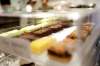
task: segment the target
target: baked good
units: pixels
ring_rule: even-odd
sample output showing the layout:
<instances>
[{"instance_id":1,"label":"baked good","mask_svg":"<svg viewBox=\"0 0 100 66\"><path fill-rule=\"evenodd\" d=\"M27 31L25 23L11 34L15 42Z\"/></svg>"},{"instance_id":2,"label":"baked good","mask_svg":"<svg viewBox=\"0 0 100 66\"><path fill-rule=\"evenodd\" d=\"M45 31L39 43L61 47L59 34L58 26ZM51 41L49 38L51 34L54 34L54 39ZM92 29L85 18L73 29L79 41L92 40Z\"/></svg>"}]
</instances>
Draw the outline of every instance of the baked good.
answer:
<instances>
[{"instance_id":1,"label":"baked good","mask_svg":"<svg viewBox=\"0 0 100 66\"><path fill-rule=\"evenodd\" d=\"M51 29L53 33L57 32L63 29L61 24L54 24L56 25L51 25L49 28Z\"/></svg>"},{"instance_id":2,"label":"baked good","mask_svg":"<svg viewBox=\"0 0 100 66\"><path fill-rule=\"evenodd\" d=\"M41 28L32 32L34 35L40 36L44 37L42 36L46 36L59 31L66 27L66 28L71 26L69 25L64 22L59 21L59 22L56 23L46 27Z\"/></svg>"},{"instance_id":3,"label":"baked good","mask_svg":"<svg viewBox=\"0 0 100 66\"><path fill-rule=\"evenodd\" d=\"M45 28L41 28L37 30L32 32L33 34L41 37L47 36L51 34L52 32L50 28L46 27Z\"/></svg>"},{"instance_id":4,"label":"baked good","mask_svg":"<svg viewBox=\"0 0 100 66\"><path fill-rule=\"evenodd\" d=\"M71 20L61 20L57 23L60 24L61 24L63 28L69 27L72 26L73 21Z\"/></svg>"},{"instance_id":5,"label":"baked good","mask_svg":"<svg viewBox=\"0 0 100 66\"><path fill-rule=\"evenodd\" d=\"M81 33L80 37L82 41L85 41L87 37L91 34L93 27L91 23L89 22L87 22L83 24L80 28L80 35Z\"/></svg>"},{"instance_id":6,"label":"baked good","mask_svg":"<svg viewBox=\"0 0 100 66\"><path fill-rule=\"evenodd\" d=\"M77 39L78 38L77 35L76 31L73 32L67 37L64 39L68 38L73 39Z\"/></svg>"},{"instance_id":7,"label":"baked good","mask_svg":"<svg viewBox=\"0 0 100 66\"><path fill-rule=\"evenodd\" d=\"M31 42L30 47L33 53L38 54L40 54L46 51L52 44L56 42L55 39L54 39L50 36L46 37L44 37Z\"/></svg>"},{"instance_id":8,"label":"baked good","mask_svg":"<svg viewBox=\"0 0 100 66\"><path fill-rule=\"evenodd\" d=\"M76 46L77 36L75 31L73 32L61 42L60 42L56 44L51 46L48 50L48 55L51 60L57 61L62 63L66 63L70 61L72 57L72 52L75 51L76 47L74 46Z\"/></svg>"},{"instance_id":9,"label":"baked good","mask_svg":"<svg viewBox=\"0 0 100 66\"><path fill-rule=\"evenodd\" d=\"M19 38L25 39L31 41L35 40L39 38L41 38L30 33L25 33L19 36Z\"/></svg>"},{"instance_id":10,"label":"baked good","mask_svg":"<svg viewBox=\"0 0 100 66\"><path fill-rule=\"evenodd\" d=\"M57 44L55 48L55 46L50 47L48 50L48 55L50 59L61 63L66 63L70 61L72 57L72 55L63 47L65 46L62 46L58 45L57 47Z\"/></svg>"},{"instance_id":11,"label":"baked good","mask_svg":"<svg viewBox=\"0 0 100 66\"><path fill-rule=\"evenodd\" d=\"M88 32L84 30L80 30L80 35L81 33L80 38L82 41L85 41L88 36Z\"/></svg>"},{"instance_id":12,"label":"baked good","mask_svg":"<svg viewBox=\"0 0 100 66\"><path fill-rule=\"evenodd\" d=\"M91 32L92 28L92 24L89 22L87 22L81 26L82 29L88 31L86 32Z\"/></svg>"}]
</instances>

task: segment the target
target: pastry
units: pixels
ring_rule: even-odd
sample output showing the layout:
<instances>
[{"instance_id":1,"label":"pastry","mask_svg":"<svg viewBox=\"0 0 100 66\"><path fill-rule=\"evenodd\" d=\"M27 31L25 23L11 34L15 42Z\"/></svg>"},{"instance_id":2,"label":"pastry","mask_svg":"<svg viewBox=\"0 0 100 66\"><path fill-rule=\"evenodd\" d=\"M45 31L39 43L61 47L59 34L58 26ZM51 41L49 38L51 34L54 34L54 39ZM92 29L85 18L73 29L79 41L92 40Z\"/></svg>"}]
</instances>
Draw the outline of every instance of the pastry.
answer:
<instances>
[{"instance_id":1,"label":"pastry","mask_svg":"<svg viewBox=\"0 0 100 66\"><path fill-rule=\"evenodd\" d=\"M54 25L53 25L48 28L52 29L53 34L54 33L59 31L63 29L62 26L63 25L58 24Z\"/></svg>"},{"instance_id":2,"label":"pastry","mask_svg":"<svg viewBox=\"0 0 100 66\"><path fill-rule=\"evenodd\" d=\"M33 35L41 36L41 37L50 35L52 32L50 31L52 30L47 27L44 28L42 28L31 33L35 34Z\"/></svg>"},{"instance_id":3,"label":"pastry","mask_svg":"<svg viewBox=\"0 0 100 66\"><path fill-rule=\"evenodd\" d=\"M53 46L48 49L48 53L49 59L62 63L66 63L70 61L72 57L72 56L64 47L64 46L57 45L59 46L55 45L57 46Z\"/></svg>"},{"instance_id":4,"label":"pastry","mask_svg":"<svg viewBox=\"0 0 100 66\"><path fill-rule=\"evenodd\" d=\"M85 30L80 30L80 39L83 41L85 41L88 36L89 33Z\"/></svg>"},{"instance_id":5,"label":"pastry","mask_svg":"<svg viewBox=\"0 0 100 66\"><path fill-rule=\"evenodd\" d=\"M80 38L83 40L81 41L85 41L87 37L91 34L93 28L91 23L89 22L87 22L83 24L80 28L80 35L81 33Z\"/></svg>"},{"instance_id":6,"label":"pastry","mask_svg":"<svg viewBox=\"0 0 100 66\"><path fill-rule=\"evenodd\" d=\"M24 33L24 34L19 36L19 38L25 39L31 41L35 40L39 38L41 38L30 33Z\"/></svg>"},{"instance_id":7,"label":"pastry","mask_svg":"<svg viewBox=\"0 0 100 66\"><path fill-rule=\"evenodd\" d=\"M68 38L72 39L77 39L78 38L77 35L76 31L73 32L67 37L66 38L70 37Z\"/></svg>"},{"instance_id":8,"label":"pastry","mask_svg":"<svg viewBox=\"0 0 100 66\"><path fill-rule=\"evenodd\" d=\"M51 26L44 27L32 32L34 34L38 36L46 36L59 31L66 27L70 27L70 25L65 24L67 23L62 22L58 22L58 23L50 25Z\"/></svg>"},{"instance_id":9,"label":"pastry","mask_svg":"<svg viewBox=\"0 0 100 66\"><path fill-rule=\"evenodd\" d=\"M51 46L48 50L48 55L51 60L57 61L63 63L71 62L70 61L72 57L72 54L76 49L77 35L75 30L74 32L73 32L62 41L58 43Z\"/></svg>"},{"instance_id":10,"label":"pastry","mask_svg":"<svg viewBox=\"0 0 100 66\"><path fill-rule=\"evenodd\" d=\"M49 37L44 37L31 42L30 47L33 53L38 54L40 54L46 51L46 49L48 49L52 44L56 42L55 39L51 38L53 37L47 36Z\"/></svg>"}]
</instances>

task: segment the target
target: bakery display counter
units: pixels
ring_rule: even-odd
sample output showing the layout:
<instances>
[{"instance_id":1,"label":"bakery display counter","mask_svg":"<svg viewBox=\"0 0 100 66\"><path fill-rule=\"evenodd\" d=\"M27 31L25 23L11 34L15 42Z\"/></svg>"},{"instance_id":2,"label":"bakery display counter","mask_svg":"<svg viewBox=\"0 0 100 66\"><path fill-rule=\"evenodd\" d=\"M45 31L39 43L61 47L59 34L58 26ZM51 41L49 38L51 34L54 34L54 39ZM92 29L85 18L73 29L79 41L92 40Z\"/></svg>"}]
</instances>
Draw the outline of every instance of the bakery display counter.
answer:
<instances>
[{"instance_id":1,"label":"bakery display counter","mask_svg":"<svg viewBox=\"0 0 100 66\"><path fill-rule=\"evenodd\" d=\"M49 18L51 19L44 19L40 20L40 23L42 24L28 26L19 30L15 30L7 32L0 34L0 37L1 35L3 39L7 40L8 41L6 42L11 41L11 43L9 43L9 47L7 49L6 53L7 52L15 55L18 55L27 59L37 62L40 62L38 63L45 62L40 58L43 58L45 54L47 56L47 54L46 54L49 50L47 51L48 48L54 44L52 43L56 44L56 42L61 41L68 35L70 35L70 33L71 33L78 27L74 26L74 24L73 20L67 19L66 17L66 19L62 17L56 17L58 18L51 17L54 19ZM4 47L5 49L7 46L3 45L6 43L4 41L0 40L5 43L2 43L4 44L0 47L2 48L1 51ZM8 52L10 48L10 46L12 50L13 51ZM28 49L26 51L28 52L24 52L24 49ZM49 57L45 57L44 61L45 60L47 60L45 59ZM15 46L16 47L13 47L11 46ZM2 50L5 51L6 49ZM8 38L3 38L6 37ZM71 40L70 38L69 40ZM36 58L38 59L35 59Z\"/></svg>"},{"instance_id":2,"label":"bakery display counter","mask_svg":"<svg viewBox=\"0 0 100 66\"><path fill-rule=\"evenodd\" d=\"M70 14L61 13L57 14L50 15L46 17L45 16L48 13L45 13L45 15L42 12L42 17L41 19L41 15L39 12L40 17L36 16L30 18L34 20L35 20L35 24L30 26L23 27L23 28L10 31L0 34L0 44L1 42L0 50L4 51L13 55L18 56L31 62L33 62L37 65L49 66L53 65L51 66L82 66L83 59L85 56L89 51L87 50L85 54L82 56L81 56L83 49L85 46L84 44L91 40L89 37L93 36L95 34L91 34L96 30L96 23L91 21L91 17L90 16L86 16L86 14L88 15L93 11L85 13L82 11L80 12L70 12ZM25 18L27 18L26 16ZM90 45L89 43L88 45ZM52 17L49 17L50 16Z\"/></svg>"},{"instance_id":3,"label":"bakery display counter","mask_svg":"<svg viewBox=\"0 0 100 66\"><path fill-rule=\"evenodd\" d=\"M4 0L0 0L0 25L3 25L1 26L0 27L0 52L0 66L19 66L19 58L23 59L31 63L32 61L35 65L36 66L91 66L91 60L93 56L91 55L95 54L92 52L93 50L94 43L98 35L99 35L97 31L99 31L98 26L96 22L92 21L92 15L98 8L95 0L90 1L90 0L85 1L79 0L76 2L73 0L65 1L67 0L7 0L9 1L7 5L7 3L4 3ZM1 53L1 51L5 52L6 53Z\"/></svg>"}]
</instances>

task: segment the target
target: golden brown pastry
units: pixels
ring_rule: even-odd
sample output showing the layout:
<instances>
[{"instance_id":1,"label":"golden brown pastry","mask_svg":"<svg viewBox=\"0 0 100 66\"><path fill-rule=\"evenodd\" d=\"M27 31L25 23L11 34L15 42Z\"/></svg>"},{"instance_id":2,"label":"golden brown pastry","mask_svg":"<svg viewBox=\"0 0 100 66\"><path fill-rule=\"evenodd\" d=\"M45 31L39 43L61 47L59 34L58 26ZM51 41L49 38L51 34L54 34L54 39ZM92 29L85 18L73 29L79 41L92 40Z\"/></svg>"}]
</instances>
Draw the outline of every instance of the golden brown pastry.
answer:
<instances>
[{"instance_id":1,"label":"golden brown pastry","mask_svg":"<svg viewBox=\"0 0 100 66\"><path fill-rule=\"evenodd\" d=\"M71 62L70 61L72 57L72 54L71 54L74 50L75 52L76 47L77 37L76 32L74 32L72 33L61 42L59 42L56 44L52 46L48 49L48 54L50 59L56 61L63 63Z\"/></svg>"},{"instance_id":2,"label":"golden brown pastry","mask_svg":"<svg viewBox=\"0 0 100 66\"><path fill-rule=\"evenodd\" d=\"M83 24L80 28L80 38L83 40L81 41L85 41L87 37L91 34L93 28L91 23L89 22L87 22Z\"/></svg>"},{"instance_id":3,"label":"golden brown pastry","mask_svg":"<svg viewBox=\"0 0 100 66\"><path fill-rule=\"evenodd\" d=\"M76 47L75 48L77 40L78 39L76 31L73 32L67 37L63 40L64 45L65 45L67 50L70 52L71 52L75 51Z\"/></svg>"},{"instance_id":4,"label":"golden brown pastry","mask_svg":"<svg viewBox=\"0 0 100 66\"><path fill-rule=\"evenodd\" d=\"M88 36L88 32L84 30L80 30L80 37L82 41L85 41Z\"/></svg>"},{"instance_id":5,"label":"golden brown pastry","mask_svg":"<svg viewBox=\"0 0 100 66\"><path fill-rule=\"evenodd\" d=\"M68 37L65 38L77 39L78 38L77 35L76 31L72 32Z\"/></svg>"},{"instance_id":6,"label":"golden brown pastry","mask_svg":"<svg viewBox=\"0 0 100 66\"><path fill-rule=\"evenodd\" d=\"M63 45L55 45L57 46L53 46L48 49L48 55L50 59L61 63L66 63L70 61L72 57L72 55L65 49Z\"/></svg>"}]
</instances>

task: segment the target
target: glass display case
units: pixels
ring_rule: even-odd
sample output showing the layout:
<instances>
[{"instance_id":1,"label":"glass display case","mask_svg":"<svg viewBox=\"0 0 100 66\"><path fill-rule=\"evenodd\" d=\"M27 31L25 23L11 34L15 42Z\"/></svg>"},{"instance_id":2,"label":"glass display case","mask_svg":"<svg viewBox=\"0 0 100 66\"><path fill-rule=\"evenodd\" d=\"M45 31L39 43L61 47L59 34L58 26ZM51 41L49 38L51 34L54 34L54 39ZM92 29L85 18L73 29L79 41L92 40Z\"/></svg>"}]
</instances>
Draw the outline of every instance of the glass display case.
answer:
<instances>
[{"instance_id":1,"label":"glass display case","mask_svg":"<svg viewBox=\"0 0 100 66\"><path fill-rule=\"evenodd\" d=\"M61 13L58 13L58 12L37 12L37 13L31 13L31 14L17 14L17 16L21 17L23 20L22 21L24 23L24 21L27 21L28 22L27 24L26 27L20 28L21 29L13 30L13 31L10 31L0 34L1 37L0 37L0 43L2 43L0 47L1 50L13 54L13 55L18 56L27 60L31 62L34 62L36 65L51 66L59 65L58 66L74 66L75 64L76 66L82 66L83 62L86 63L84 62L84 57L87 56L87 55L90 52L91 46L94 46L92 44L91 45L88 42L90 41L92 43L90 40L92 40L92 38L90 39L91 35L93 38L94 34L91 34L94 33L94 31L97 29L95 27L96 27L96 22L91 21L91 15L90 15L94 10L92 11L92 9L76 10L75 9L69 12L61 12ZM95 41L96 37L93 39L93 41ZM86 52L84 51L84 47L86 49ZM88 47L86 47L87 43L88 43ZM4 14L6 15L9 16L9 14ZM90 48L89 50L88 47ZM87 12L84 12L87 11ZM98 35L98 34L95 34Z\"/></svg>"},{"instance_id":2,"label":"glass display case","mask_svg":"<svg viewBox=\"0 0 100 66\"><path fill-rule=\"evenodd\" d=\"M5 12L0 13L0 22L3 27L1 25L0 28L7 28L7 29L0 32L2 32L0 35L0 50L4 51L5 52L24 59L30 62L34 62L36 66L57 66L88 66L91 64L92 54L91 52L93 51L92 49L94 45L94 43L98 35L98 33L96 33L98 30L98 26L95 20L92 21L92 12L93 14L96 8L93 8L96 6L95 2L90 1L88 2L87 0L87 4L81 0L77 1L80 3L76 3L72 0L68 1L64 0L39 0L35 1L35 0L31 2L31 0L26 4L26 1L20 2L24 4L23 6L19 8L22 4L19 3L19 7L15 5L20 1L18 0L15 1L11 0L12 6L17 9L19 10L23 7L27 7L25 9L21 11ZM32 9L31 10L30 12L24 11L28 8ZM8 60L10 59L8 58L4 58ZM6 62L9 64L8 61L3 61ZM38 3L40 5L37 7ZM8 56L6 57L10 57L12 56ZM9 20L4 20L7 19ZM7 25L9 24L10 26ZM87 61L85 60L88 59ZM14 66L16 65L11 65ZM52 2L52 6L51 4Z\"/></svg>"}]
</instances>

